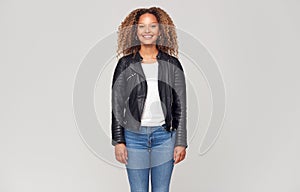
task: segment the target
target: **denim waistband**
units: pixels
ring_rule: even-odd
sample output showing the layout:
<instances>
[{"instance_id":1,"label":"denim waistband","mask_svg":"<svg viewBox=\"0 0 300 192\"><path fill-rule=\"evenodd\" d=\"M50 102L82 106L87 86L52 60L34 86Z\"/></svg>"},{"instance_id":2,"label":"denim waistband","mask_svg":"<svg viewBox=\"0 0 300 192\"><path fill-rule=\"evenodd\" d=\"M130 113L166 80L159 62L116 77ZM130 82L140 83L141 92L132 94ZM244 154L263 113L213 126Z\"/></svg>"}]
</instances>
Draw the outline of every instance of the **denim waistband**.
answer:
<instances>
[{"instance_id":1,"label":"denim waistband","mask_svg":"<svg viewBox=\"0 0 300 192\"><path fill-rule=\"evenodd\" d=\"M162 127L165 128L166 126L166 124L162 124L164 125L150 126L140 126L140 129L137 131L131 131L134 132L142 134L149 134Z\"/></svg>"},{"instance_id":2,"label":"denim waistband","mask_svg":"<svg viewBox=\"0 0 300 192\"><path fill-rule=\"evenodd\" d=\"M166 124L161 124L163 125L151 126L139 126L142 128L147 128L154 129L158 127L166 127Z\"/></svg>"}]
</instances>

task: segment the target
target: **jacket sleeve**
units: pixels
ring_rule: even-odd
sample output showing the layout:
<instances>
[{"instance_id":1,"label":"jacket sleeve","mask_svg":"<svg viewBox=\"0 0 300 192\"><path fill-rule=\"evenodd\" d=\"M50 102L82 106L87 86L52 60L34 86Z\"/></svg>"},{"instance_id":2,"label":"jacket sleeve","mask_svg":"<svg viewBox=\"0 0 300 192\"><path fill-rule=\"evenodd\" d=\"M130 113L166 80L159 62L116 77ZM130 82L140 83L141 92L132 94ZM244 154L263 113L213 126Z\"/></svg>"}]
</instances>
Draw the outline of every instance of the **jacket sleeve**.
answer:
<instances>
[{"instance_id":1,"label":"jacket sleeve","mask_svg":"<svg viewBox=\"0 0 300 192\"><path fill-rule=\"evenodd\" d=\"M187 141L186 114L186 84L184 72L183 68L181 64L177 58L173 58L174 60L175 65L174 74L174 83L172 91L173 96L172 111L172 127L177 128L176 131L176 137L175 146L183 146L187 148L188 146Z\"/></svg>"},{"instance_id":2,"label":"jacket sleeve","mask_svg":"<svg viewBox=\"0 0 300 192\"><path fill-rule=\"evenodd\" d=\"M119 143L123 143L126 144L124 134L124 129L122 126L123 119L124 103L125 80L125 66L124 59L120 58L115 68L113 76L112 85L112 93L111 97L112 111L112 116L111 129L112 137L111 144L114 146Z\"/></svg>"}]
</instances>

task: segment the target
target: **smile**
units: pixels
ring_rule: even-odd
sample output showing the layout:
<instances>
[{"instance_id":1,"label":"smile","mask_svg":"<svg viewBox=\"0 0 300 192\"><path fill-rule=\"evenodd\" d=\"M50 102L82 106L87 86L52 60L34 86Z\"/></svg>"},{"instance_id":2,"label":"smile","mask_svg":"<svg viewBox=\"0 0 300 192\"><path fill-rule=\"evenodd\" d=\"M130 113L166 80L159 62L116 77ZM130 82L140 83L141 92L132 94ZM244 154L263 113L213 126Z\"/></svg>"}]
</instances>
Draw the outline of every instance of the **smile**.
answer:
<instances>
[{"instance_id":1,"label":"smile","mask_svg":"<svg viewBox=\"0 0 300 192\"><path fill-rule=\"evenodd\" d=\"M152 35L143 35L142 37L146 39L150 39L154 36Z\"/></svg>"}]
</instances>

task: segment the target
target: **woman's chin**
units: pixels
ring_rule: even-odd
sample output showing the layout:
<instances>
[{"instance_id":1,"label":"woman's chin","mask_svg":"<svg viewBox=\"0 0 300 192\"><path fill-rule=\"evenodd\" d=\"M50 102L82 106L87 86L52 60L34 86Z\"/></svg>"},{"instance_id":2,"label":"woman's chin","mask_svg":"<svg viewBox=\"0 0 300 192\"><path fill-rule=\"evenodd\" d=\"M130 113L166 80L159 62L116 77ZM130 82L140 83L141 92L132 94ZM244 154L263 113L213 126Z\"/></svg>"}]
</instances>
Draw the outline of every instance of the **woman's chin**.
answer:
<instances>
[{"instance_id":1,"label":"woman's chin","mask_svg":"<svg viewBox=\"0 0 300 192\"><path fill-rule=\"evenodd\" d=\"M139 43L142 45L148 46L155 45L156 45L156 44L155 40L154 42L152 41L148 42L150 41L144 41Z\"/></svg>"}]
</instances>

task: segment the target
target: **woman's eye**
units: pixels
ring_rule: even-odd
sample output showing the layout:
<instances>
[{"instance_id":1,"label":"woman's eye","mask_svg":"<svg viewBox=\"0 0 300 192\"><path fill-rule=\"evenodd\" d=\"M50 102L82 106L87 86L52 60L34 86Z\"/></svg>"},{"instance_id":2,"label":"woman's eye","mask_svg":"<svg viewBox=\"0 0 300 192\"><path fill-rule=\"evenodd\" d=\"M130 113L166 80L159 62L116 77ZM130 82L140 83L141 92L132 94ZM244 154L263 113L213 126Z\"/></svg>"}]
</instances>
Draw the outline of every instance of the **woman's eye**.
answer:
<instances>
[{"instance_id":1,"label":"woman's eye","mask_svg":"<svg viewBox=\"0 0 300 192\"><path fill-rule=\"evenodd\" d=\"M143 28L145 26L139 26L139 28Z\"/></svg>"},{"instance_id":2,"label":"woman's eye","mask_svg":"<svg viewBox=\"0 0 300 192\"><path fill-rule=\"evenodd\" d=\"M157 25L152 25L152 29L153 28L157 27Z\"/></svg>"}]
</instances>

